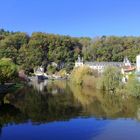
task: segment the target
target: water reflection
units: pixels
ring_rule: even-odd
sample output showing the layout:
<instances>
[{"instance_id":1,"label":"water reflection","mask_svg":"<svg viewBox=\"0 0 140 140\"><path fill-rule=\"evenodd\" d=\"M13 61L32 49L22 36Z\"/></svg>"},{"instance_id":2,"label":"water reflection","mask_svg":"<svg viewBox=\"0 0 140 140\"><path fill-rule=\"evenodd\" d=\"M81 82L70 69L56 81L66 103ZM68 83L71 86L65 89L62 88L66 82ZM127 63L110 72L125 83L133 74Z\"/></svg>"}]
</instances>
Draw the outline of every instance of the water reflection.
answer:
<instances>
[{"instance_id":1,"label":"water reflection","mask_svg":"<svg viewBox=\"0 0 140 140\"><path fill-rule=\"evenodd\" d=\"M0 138L2 134L2 125L0 125Z\"/></svg>"},{"instance_id":2,"label":"water reflection","mask_svg":"<svg viewBox=\"0 0 140 140\"><path fill-rule=\"evenodd\" d=\"M19 90L14 93L7 93L4 98L6 104L0 105L0 128L5 125L11 123L21 123L25 122L29 120L34 124L38 124L56 121L64 121L79 117L93 117L101 119L109 119L126 118L130 118L140 120L140 100L130 97L125 98L118 96L101 93L92 89L88 88L83 88L73 85L72 85L65 81L55 81L53 82L47 81L44 82L42 88L37 88L39 87L37 83L33 83Z\"/></svg>"},{"instance_id":3,"label":"water reflection","mask_svg":"<svg viewBox=\"0 0 140 140\"><path fill-rule=\"evenodd\" d=\"M33 80L29 82L30 87L31 86L38 91L39 91L43 92L46 86L47 86L48 80L40 81L35 78L33 79L31 79Z\"/></svg>"}]
</instances>

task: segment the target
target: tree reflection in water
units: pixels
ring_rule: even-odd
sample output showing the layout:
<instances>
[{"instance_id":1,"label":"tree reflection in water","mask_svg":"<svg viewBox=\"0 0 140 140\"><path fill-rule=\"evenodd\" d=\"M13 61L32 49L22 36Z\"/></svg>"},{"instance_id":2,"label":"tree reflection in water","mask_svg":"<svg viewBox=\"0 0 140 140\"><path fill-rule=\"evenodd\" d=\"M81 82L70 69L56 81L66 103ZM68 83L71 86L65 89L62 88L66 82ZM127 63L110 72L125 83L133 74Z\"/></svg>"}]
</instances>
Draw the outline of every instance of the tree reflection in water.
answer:
<instances>
[{"instance_id":1,"label":"tree reflection in water","mask_svg":"<svg viewBox=\"0 0 140 140\"><path fill-rule=\"evenodd\" d=\"M63 120L64 121L77 117L89 117L104 118L102 119L109 118L113 119L120 118L128 118L139 119L140 113L140 104L139 100L131 97L123 98L119 96L104 94L89 88L82 88L77 86L71 85L65 81L57 81L55 82L48 82L47 86L43 87L43 91L37 90L31 86L27 86L19 90L14 93L7 93L4 99L9 104L5 104L0 107L0 118L1 126L11 123L21 123L30 120L34 123L45 123L55 121L59 121Z\"/></svg>"}]
</instances>

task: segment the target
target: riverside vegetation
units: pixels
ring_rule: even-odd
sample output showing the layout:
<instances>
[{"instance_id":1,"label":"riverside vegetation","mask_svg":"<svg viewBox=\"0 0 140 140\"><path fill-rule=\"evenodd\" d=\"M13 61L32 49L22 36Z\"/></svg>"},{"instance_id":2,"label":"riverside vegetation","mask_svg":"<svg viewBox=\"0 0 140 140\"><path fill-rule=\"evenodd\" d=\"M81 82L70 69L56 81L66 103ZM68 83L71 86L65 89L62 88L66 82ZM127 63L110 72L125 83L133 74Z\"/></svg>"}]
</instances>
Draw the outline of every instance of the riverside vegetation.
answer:
<instances>
[{"instance_id":1,"label":"riverside vegetation","mask_svg":"<svg viewBox=\"0 0 140 140\"><path fill-rule=\"evenodd\" d=\"M120 95L128 95L136 97L140 97L140 83L139 81L133 73L129 78L127 83L123 83L122 80L123 75L121 73L120 69L119 69L115 67L107 67L103 73L104 74L99 75L96 70L91 70L91 69L85 66L82 67L76 68L75 68L72 73L71 75L70 82L73 84L81 86L81 87L85 87L85 86L96 89L108 92L108 93L112 93Z\"/></svg>"},{"instance_id":2,"label":"riverside vegetation","mask_svg":"<svg viewBox=\"0 0 140 140\"><path fill-rule=\"evenodd\" d=\"M1 59L0 60L0 83L3 85L5 82L12 81L17 77L17 66L13 63L11 59L5 58Z\"/></svg>"},{"instance_id":3,"label":"riverside vegetation","mask_svg":"<svg viewBox=\"0 0 140 140\"><path fill-rule=\"evenodd\" d=\"M139 81L134 77L136 76L131 76L127 84L122 84L121 80L122 76L119 70L115 68L110 68L106 69L103 75L98 75L98 73L89 69L84 67L79 69L74 69L73 71L74 64L79 54L83 56L84 60L91 61L119 61L117 62L123 61L124 56L128 56L131 62L135 62L135 57L140 51L140 37L129 37L105 36L93 38L83 37L74 37L58 35L51 34L39 32L34 32L30 37L27 33L19 32L15 32L5 31L4 29L0 29L0 60L1 58L0 65L0 81L3 85L6 82L12 81L16 78L17 74L17 68L24 70L28 73L33 71L34 68L42 65L48 73L59 73L63 76L66 72L71 73L72 70L71 78L71 82L82 86L86 86L98 89L119 93L126 93L138 97L140 94ZM52 63L56 64L58 65L52 65ZM2 59L5 58L5 60Z\"/></svg>"},{"instance_id":4,"label":"riverside vegetation","mask_svg":"<svg viewBox=\"0 0 140 140\"><path fill-rule=\"evenodd\" d=\"M91 139L120 139L138 139L140 126L139 122L140 118L140 102L138 97L140 97L140 84L135 75L131 75L126 85L122 83L122 76L119 69L112 67L107 68L102 75L86 67L81 67L73 70L74 63L79 53L85 60L92 61L122 61L126 55L130 58L131 62L135 62L135 57L140 51L140 37L101 37L92 39L90 38L75 38L67 36L54 35L43 33L34 33L30 36L25 33L0 30L0 75L1 83L16 82L17 72L22 70L29 74L29 72L33 72L33 68L42 65L48 73L58 73L63 76L66 73L71 73L70 82L62 80L38 82L39 81L31 81L27 84L23 85L17 85L5 93L0 94L0 139L18 139L22 140L27 139L36 139L40 138L49 139L84 139L82 140ZM6 85L0 85L0 91L2 86ZM105 94L106 92L112 94ZM58 66L52 64L58 64Z\"/></svg>"}]
</instances>

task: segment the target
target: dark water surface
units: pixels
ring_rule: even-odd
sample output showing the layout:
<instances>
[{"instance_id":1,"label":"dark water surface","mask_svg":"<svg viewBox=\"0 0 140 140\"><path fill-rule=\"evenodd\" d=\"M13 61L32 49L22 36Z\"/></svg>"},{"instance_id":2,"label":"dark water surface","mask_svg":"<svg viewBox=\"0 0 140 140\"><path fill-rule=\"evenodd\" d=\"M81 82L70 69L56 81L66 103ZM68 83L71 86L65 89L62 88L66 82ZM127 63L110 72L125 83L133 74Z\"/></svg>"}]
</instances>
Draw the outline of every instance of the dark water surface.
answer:
<instances>
[{"instance_id":1,"label":"dark water surface","mask_svg":"<svg viewBox=\"0 0 140 140\"><path fill-rule=\"evenodd\" d=\"M140 140L140 99L136 99L131 97L119 96L101 93L92 89L88 88L82 88L69 84L65 81L58 81L54 82L46 81L43 83L39 83L35 82L23 88L18 90L14 93L8 93L1 99L0 110L0 140L125 140Z\"/></svg>"}]
</instances>

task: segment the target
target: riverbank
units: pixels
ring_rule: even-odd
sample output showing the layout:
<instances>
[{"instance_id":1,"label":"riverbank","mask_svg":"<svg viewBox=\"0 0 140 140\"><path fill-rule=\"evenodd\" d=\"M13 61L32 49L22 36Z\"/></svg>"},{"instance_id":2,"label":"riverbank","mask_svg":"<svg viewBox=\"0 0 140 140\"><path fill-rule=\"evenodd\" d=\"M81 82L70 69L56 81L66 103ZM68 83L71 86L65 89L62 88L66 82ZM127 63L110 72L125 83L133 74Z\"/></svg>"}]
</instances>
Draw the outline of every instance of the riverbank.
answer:
<instances>
[{"instance_id":1,"label":"riverbank","mask_svg":"<svg viewBox=\"0 0 140 140\"><path fill-rule=\"evenodd\" d=\"M119 69L115 67L107 67L102 74L100 74L87 67L78 67L80 68L75 68L72 72L70 79L70 82L75 85L80 85L78 86L84 87L86 86L91 88L96 89L103 91L107 93L111 93L121 95L128 95L136 97L140 97L140 82L137 77L136 74L132 73L129 77L128 81L125 84L122 80L123 75Z\"/></svg>"}]
</instances>

